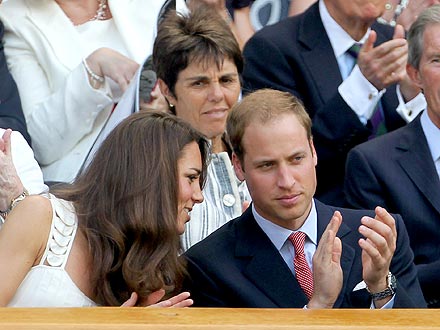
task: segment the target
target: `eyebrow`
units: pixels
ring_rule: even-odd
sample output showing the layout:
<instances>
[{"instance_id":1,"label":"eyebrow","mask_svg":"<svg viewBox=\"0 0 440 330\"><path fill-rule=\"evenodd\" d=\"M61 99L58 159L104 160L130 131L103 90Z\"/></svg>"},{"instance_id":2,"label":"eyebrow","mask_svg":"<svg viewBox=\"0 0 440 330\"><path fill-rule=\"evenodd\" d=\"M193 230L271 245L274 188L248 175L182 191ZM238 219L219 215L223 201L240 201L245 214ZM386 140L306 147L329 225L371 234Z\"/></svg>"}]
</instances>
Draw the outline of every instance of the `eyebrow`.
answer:
<instances>
[{"instance_id":1,"label":"eyebrow","mask_svg":"<svg viewBox=\"0 0 440 330\"><path fill-rule=\"evenodd\" d=\"M196 168L191 168L189 169L194 171L199 175L200 175L202 171L200 169Z\"/></svg>"},{"instance_id":2,"label":"eyebrow","mask_svg":"<svg viewBox=\"0 0 440 330\"><path fill-rule=\"evenodd\" d=\"M279 159L267 158L260 158L262 159L258 159L251 163L255 165L271 162L277 163ZM287 158L288 159L289 159L302 155L306 153L307 152L303 150L299 150L290 154Z\"/></svg>"},{"instance_id":3,"label":"eyebrow","mask_svg":"<svg viewBox=\"0 0 440 330\"><path fill-rule=\"evenodd\" d=\"M190 77L183 79L186 81L193 81L202 80L211 79L207 76L205 76L199 75L201 76L196 76ZM232 72L229 73L225 73L219 76L222 77L229 76L233 76L238 77L238 73Z\"/></svg>"}]
</instances>

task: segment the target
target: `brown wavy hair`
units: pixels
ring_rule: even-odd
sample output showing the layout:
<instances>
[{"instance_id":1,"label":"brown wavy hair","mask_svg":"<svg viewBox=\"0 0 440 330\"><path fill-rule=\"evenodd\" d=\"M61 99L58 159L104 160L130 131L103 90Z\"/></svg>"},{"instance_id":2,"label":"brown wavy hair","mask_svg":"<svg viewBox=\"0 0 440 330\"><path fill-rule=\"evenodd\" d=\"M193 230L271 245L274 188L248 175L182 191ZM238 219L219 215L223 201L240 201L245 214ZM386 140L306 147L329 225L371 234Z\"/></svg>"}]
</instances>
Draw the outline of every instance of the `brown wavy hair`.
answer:
<instances>
[{"instance_id":1,"label":"brown wavy hair","mask_svg":"<svg viewBox=\"0 0 440 330\"><path fill-rule=\"evenodd\" d=\"M202 187L206 176L206 168L209 157L209 146L206 139L188 124L175 116L162 113L148 113L140 112L127 118L114 129L101 145L89 167L79 175L72 186L56 192L58 196L73 202L78 216L79 229L85 234L92 259L91 279L94 290L94 301L101 305L117 306L127 300L132 292L136 292L140 300L144 299L151 293L163 288L169 293L179 288L185 272L183 261L179 259L180 245L177 229L178 189L178 161L185 146L192 142L197 142L201 153L203 166L200 181Z\"/></svg>"}]
</instances>

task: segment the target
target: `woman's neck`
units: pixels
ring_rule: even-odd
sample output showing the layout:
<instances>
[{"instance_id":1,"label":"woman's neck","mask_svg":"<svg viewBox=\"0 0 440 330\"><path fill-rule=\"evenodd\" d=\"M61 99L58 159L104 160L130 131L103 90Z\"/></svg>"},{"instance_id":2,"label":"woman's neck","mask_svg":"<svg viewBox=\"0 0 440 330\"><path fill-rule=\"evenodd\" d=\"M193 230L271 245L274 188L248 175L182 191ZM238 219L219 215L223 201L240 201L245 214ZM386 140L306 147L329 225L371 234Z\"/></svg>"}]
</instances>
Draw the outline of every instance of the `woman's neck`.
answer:
<instances>
[{"instance_id":1,"label":"woman's neck","mask_svg":"<svg viewBox=\"0 0 440 330\"><path fill-rule=\"evenodd\" d=\"M212 147L212 153L218 153L226 151L227 149L223 141L222 136L223 135L220 135L211 139Z\"/></svg>"},{"instance_id":2,"label":"woman's neck","mask_svg":"<svg viewBox=\"0 0 440 330\"><path fill-rule=\"evenodd\" d=\"M54 0L60 7L68 18L71 20L74 25L80 25L85 23L89 21L98 20L103 20L108 19L112 17L106 0L79 0L75 1L69 0Z\"/></svg>"}]
</instances>

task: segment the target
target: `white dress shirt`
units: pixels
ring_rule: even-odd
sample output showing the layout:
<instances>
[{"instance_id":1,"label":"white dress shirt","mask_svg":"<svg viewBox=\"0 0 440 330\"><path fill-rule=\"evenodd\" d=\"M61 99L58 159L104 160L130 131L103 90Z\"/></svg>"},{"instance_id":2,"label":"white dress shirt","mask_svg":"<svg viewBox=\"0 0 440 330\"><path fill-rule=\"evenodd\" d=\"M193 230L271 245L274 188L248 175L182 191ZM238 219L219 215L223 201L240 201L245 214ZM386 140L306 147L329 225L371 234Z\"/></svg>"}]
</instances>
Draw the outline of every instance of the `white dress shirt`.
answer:
<instances>
[{"instance_id":1,"label":"white dress shirt","mask_svg":"<svg viewBox=\"0 0 440 330\"><path fill-rule=\"evenodd\" d=\"M288 238L292 233L297 232L277 225L270 221L265 219L256 212L254 204L252 204L252 211L255 219L258 224L266 234L277 249L294 276L295 274L293 261L295 256L295 251L293 245ZM313 267L312 262L313 256L316 250L317 242L317 215L314 202L312 199L312 207L308 216L303 225L297 230L306 233L306 238L304 246L304 251L308 265L313 273Z\"/></svg>"},{"instance_id":2,"label":"white dress shirt","mask_svg":"<svg viewBox=\"0 0 440 330\"><path fill-rule=\"evenodd\" d=\"M440 128L435 125L431 120L428 115L427 111L423 111L425 112L421 115L421 125L427 141L431 154L434 163L438 174L440 179L440 142L439 144L440 138Z\"/></svg>"}]
</instances>

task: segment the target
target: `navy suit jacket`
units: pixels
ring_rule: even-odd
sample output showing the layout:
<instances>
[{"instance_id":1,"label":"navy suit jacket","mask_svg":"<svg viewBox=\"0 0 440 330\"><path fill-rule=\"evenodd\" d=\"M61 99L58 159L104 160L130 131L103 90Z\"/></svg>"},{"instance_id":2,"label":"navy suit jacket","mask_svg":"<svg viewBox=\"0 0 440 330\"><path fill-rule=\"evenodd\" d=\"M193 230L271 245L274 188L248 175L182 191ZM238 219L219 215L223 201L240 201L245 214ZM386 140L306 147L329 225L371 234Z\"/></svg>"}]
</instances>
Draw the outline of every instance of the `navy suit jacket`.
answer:
<instances>
[{"instance_id":1,"label":"navy suit jacket","mask_svg":"<svg viewBox=\"0 0 440 330\"><path fill-rule=\"evenodd\" d=\"M423 291L428 302L435 300L440 301L440 246L439 242L440 232L440 181L424 134L421 126L420 115L414 121L402 128L356 147L348 154L345 187L347 202L355 208L372 208L378 205L385 207L389 211L402 215L410 237L411 246L414 252L414 260L417 267L419 280Z\"/></svg>"},{"instance_id":2,"label":"navy suit jacket","mask_svg":"<svg viewBox=\"0 0 440 330\"><path fill-rule=\"evenodd\" d=\"M243 215L227 223L212 234L188 250L185 254L188 264L189 277L184 285L184 289L190 291L195 306L210 307L302 308L309 302L297 281L278 251L256 222L250 207ZM365 288L352 292L356 285L362 281L361 249L358 244L359 234L357 229L360 224L360 218L365 215L372 215L372 211L340 209L344 220L337 235L342 242L341 266L343 270L343 287L334 307L343 308L369 308L371 300ZM409 246L408 237L400 216L396 216L398 234L397 247L390 269L397 278L398 284L394 305L395 308L414 307L426 307L416 275L412 252ZM316 201L318 220L318 238L320 238L333 214L336 209Z\"/></svg>"},{"instance_id":3,"label":"navy suit jacket","mask_svg":"<svg viewBox=\"0 0 440 330\"><path fill-rule=\"evenodd\" d=\"M30 137L27 131L26 123L24 117L16 84L8 70L4 53L2 38L3 40L4 28L2 23L0 20L0 127L5 129L10 128L20 132L30 145L31 142Z\"/></svg>"},{"instance_id":4,"label":"navy suit jacket","mask_svg":"<svg viewBox=\"0 0 440 330\"><path fill-rule=\"evenodd\" d=\"M343 188L345 161L348 151L354 146L367 140L371 132L360 120L339 94L338 87L343 81L336 58L320 17L318 2L301 15L285 19L274 25L267 26L259 31L249 40L244 49L245 64L243 74L244 92L264 88L271 88L290 92L302 100L313 122L313 134L319 162L317 168L318 184L316 197L325 203L342 206L343 202ZM398 104L395 85L387 87L387 92L381 97L388 132L404 125L404 121L395 110ZM393 38L393 29L388 26L376 23L371 28L377 32L377 45Z\"/></svg>"}]
</instances>

